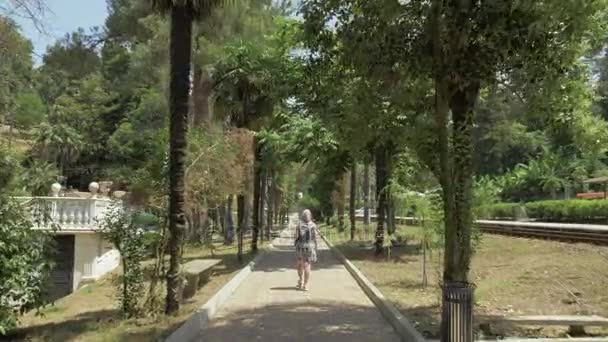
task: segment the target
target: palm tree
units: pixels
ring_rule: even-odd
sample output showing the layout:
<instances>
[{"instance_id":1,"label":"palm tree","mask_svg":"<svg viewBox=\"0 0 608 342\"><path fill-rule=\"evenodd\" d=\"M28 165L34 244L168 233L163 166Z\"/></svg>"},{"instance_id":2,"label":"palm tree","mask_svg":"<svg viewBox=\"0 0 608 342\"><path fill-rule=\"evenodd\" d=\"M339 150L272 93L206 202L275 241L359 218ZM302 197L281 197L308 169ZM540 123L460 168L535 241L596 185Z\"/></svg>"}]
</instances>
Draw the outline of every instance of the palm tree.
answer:
<instances>
[{"instance_id":1,"label":"palm tree","mask_svg":"<svg viewBox=\"0 0 608 342\"><path fill-rule=\"evenodd\" d=\"M259 131L263 125L263 119L271 113L275 103L269 88L271 83L263 49L251 43L240 42L228 47L226 60L216 65L215 72L214 87L215 99L214 106L220 117L224 118L225 122L236 128L245 128L251 131ZM260 203L259 196L261 192L260 183L261 150L257 145L259 141L256 137L254 141L254 184L254 193L252 239L252 251L256 251L257 247L260 225ZM243 221L239 220L238 237L238 257L241 261L243 247L241 242L247 220L240 211L245 209L245 192L237 196L237 202L242 202L242 206L237 204L237 216L242 217ZM270 200L268 208L270 209Z\"/></svg>"},{"instance_id":2,"label":"palm tree","mask_svg":"<svg viewBox=\"0 0 608 342\"><path fill-rule=\"evenodd\" d=\"M56 123L52 124L45 122L40 124L35 133L35 145L42 158L50 162L54 162L58 165L60 173L63 175L65 168L75 161L80 153L84 148L83 138L81 134L77 132L74 128L62 123Z\"/></svg>"},{"instance_id":3,"label":"palm tree","mask_svg":"<svg viewBox=\"0 0 608 342\"><path fill-rule=\"evenodd\" d=\"M161 12L170 14L171 20L170 39L170 134L169 207L169 227L170 237L168 243L170 258L169 268L167 272L167 292L165 313L170 314L176 313L179 308L179 300L181 249L185 227L185 205L184 187L185 171L187 122L189 98L192 45L192 24L195 19L200 20L209 16L213 9L228 2L228 0L149 0L153 7Z\"/></svg>"}]
</instances>

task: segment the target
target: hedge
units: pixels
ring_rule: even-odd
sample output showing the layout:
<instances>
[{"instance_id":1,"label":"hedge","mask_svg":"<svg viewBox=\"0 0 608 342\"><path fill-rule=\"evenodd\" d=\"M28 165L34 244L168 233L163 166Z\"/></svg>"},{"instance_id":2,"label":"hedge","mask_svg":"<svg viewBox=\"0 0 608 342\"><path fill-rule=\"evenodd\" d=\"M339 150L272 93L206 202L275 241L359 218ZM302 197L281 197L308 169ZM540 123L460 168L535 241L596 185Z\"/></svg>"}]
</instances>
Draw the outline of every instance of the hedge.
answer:
<instances>
[{"instance_id":1,"label":"hedge","mask_svg":"<svg viewBox=\"0 0 608 342\"><path fill-rule=\"evenodd\" d=\"M555 222L585 223L596 222L606 222L608 219L608 200L595 200L573 199L571 200L550 200L530 202L524 204L518 203L500 203L481 206L475 209L475 213L479 219L518 219L523 216L540 221Z\"/></svg>"}]
</instances>

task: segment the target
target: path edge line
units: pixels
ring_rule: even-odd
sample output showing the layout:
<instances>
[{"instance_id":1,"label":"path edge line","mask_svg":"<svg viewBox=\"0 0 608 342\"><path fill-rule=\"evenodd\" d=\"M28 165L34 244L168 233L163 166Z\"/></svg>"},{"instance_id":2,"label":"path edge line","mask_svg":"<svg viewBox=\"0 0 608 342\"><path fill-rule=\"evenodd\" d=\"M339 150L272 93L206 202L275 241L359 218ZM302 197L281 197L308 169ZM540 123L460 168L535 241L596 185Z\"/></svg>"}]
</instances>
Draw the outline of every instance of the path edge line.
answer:
<instances>
[{"instance_id":1,"label":"path edge line","mask_svg":"<svg viewBox=\"0 0 608 342\"><path fill-rule=\"evenodd\" d=\"M394 329L402 341L407 342L425 342L427 341L417 330L409 320L390 303L373 283L367 279L363 273L348 259L322 234L320 234L322 238L332 251L336 257L340 260L368 297L376 306L380 311L382 315Z\"/></svg>"},{"instance_id":2,"label":"path edge line","mask_svg":"<svg viewBox=\"0 0 608 342\"><path fill-rule=\"evenodd\" d=\"M168 337L164 342L178 342L193 341L201 335L202 329L206 328L209 322L217 312L240 285L252 272L261 259L265 256L266 252L264 250L260 250L258 255L244 267L230 280L221 288L200 308L195 311L189 319L185 322Z\"/></svg>"}]
</instances>

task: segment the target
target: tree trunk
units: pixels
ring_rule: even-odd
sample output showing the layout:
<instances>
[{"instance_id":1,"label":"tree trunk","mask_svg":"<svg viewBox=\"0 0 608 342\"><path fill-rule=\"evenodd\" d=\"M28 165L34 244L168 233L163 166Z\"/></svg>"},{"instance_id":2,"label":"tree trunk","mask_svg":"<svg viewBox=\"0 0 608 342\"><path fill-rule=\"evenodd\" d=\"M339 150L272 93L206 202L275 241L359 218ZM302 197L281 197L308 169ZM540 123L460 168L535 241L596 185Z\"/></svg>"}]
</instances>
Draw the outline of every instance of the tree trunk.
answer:
<instances>
[{"instance_id":1,"label":"tree trunk","mask_svg":"<svg viewBox=\"0 0 608 342\"><path fill-rule=\"evenodd\" d=\"M387 186L386 192L387 214L387 230L390 235L394 234L396 230L395 209L395 204L394 200L390 186ZM389 185L389 182L392 176L393 170L394 160L396 153L396 146L391 140L387 144L385 152L387 157L386 162L387 172L387 176L386 185Z\"/></svg>"},{"instance_id":2,"label":"tree trunk","mask_svg":"<svg viewBox=\"0 0 608 342\"><path fill-rule=\"evenodd\" d=\"M471 239L472 215L471 209L473 176L472 147L473 108L479 92L479 86L471 85L464 89L455 91L451 98L449 103L452 114L453 126L452 136L453 150L451 154L453 158L453 166L451 175L452 183L452 198L453 208L450 219L451 225L446 226L446 244L444 281L450 281L467 282L472 254Z\"/></svg>"},{"instance_id":3,"label":"tree trunk","mask_svg":"<svg viewBox=\"0 0 608 342\"><path fill-rule=\"evenodd\" d=\"M356 175L357 177L356 168L357 166L355 161L353 160L350 173L350 194L349 209L351 229L350 233L350 237L351 241L355 239L356 225L355 209L356 203Z\"/></svg>"},{"instance_id":4,"label":"tree trunk","mask_svg":"<svg viewBox=\"0 0 608 342\"><path fill-rule=\"evenodd\" d=\"M234 241L234 225L232 213L233 195L229 195L227 201L225 211L225 225L224 223L225 228L224 243L226 245L231 245Z\"/></svg>"},{"instance_id":5,"label":"tree trunk","mask_svg":"<svg viewBox=\"0 0 608 342\"><path fill-rule=\"evenodd\" d=\"M243 240L244 232L246 225L246 212L245 214L246 200L245 195L237 195L237 210L238 232L238 248L237 257L239 261L242 261L243 251Z\"/></svg>"},{"instance_id":6,"label":"tree trunk","mask_svg":"<svg viewBox=\"0 0 608 342\"><path fill-rule=\"evenodd\" d=\"M391 235L395 233L396 229L395 210L395 206L394 199L393 199L390 187L386 189L387 207L387 220L386 218L387 226L387 232ZM389 178L391 173L389 168Z\"/></svg>"},{"instance_id":7,"label":"tree trunk","mask_svg":"<svg viewBox=\"0 0 608 342\"><path fill-rule=\"evenodd\" d=\"M364 168L363 188L364 210L364 225L371 225L370 210L370 168L369 164L365 161Z\"/></svg>"},{"instance_id":8,"label":"tree trunk","mask_svg":"<svg viewBox=\"0 0 608 342\"><path fill-rule=\"evenodd\" d=\"M377 216L377 225L375 237L375 250L376 254L381 254L383 249L384 239L384 226L386 217L387 201L387 194L386 189L388 177L386 151L385 146L379 145L376 149L376 188L377 208L376 212Z\"/></svg>"},{"instance_id":9,"label":"tree trunk","mask_svg":"<svg viewBox=\"0 0 608 342\"><path fill-rule=\"evenodd\" d=\"M223 204L221 204L216 207L216 223L217 225L221 230L223 234L225 231L225 223L224 219L225 215L225 208Z\"/></svg>"},{"instance_id":10,"label":"tree trunk","mask_svg":"<svg viewBox=\"0 0 608 342\"><path fill-rule=\"evenodd\" d=\"M261 145L258 138L256 137L253 144L254 146L254 176L253 183L253 214L252 237L251 247L254 252L258 250L258 239L259 229L261 225L260 215L260 211L261 173Z\"/></svg>"},{"instance_id":11,"label":"tree trunk","mask_svg":"<svg viewBox=\"0 0 608 342\"><path fill-rule=\"evenodd\" d=\"M272 230L274 213L273 212L274 204L274 200L275 194L273 190L274 188L274 180L272 176L272 172L269 173L270 176L267 181L268 187L268 201L267 208L268 206L267 213L267 228L269 232Z\"/></svg>"},{"instance_id":12,"label":"tree trunk","mask_svg":"<svg viewBox=\"0 0 608 342\"><path fill-rule=\"evenodd\" d=\"M265 225L265 210L267 191L266 192L267 184L267 176L266 172L262 172L261 177L260 175L261 181L260 195L259 216L260 228L262 239L266 238L266 240L269 240L269 236L266 223Z\"/></svg>"},{"instance_id":13,"label":"tree trunk","mask_svg":"<svg viewBox=\"0 0 608 342\"><path fill-rule=\"evenodd\" d=\"M275 193L274 200L274 224L278 224L279 222L280 207L282 199L282 193L279 187L278 186L277 182L273 182L273 189Z\"/></svg>"},{"instance_id":14,"label":"tree trunk","mask_svg":"<svg viewBox=\"0 0 608 342\"><path fill-rule=\"evenodd\" d=\"M193 125L199 128L203 123L211 121L211 114L209 102L212 86L211 78L208 71L203 67L195 64L193 75L192 103Z\"/></svg>"},{"instance_id":15,"label":"tree trunk","mask_svg":"<svg viewBox=\"0 0 608 342\"><path fill-rule=\"evenodd\" d=\"M209 209L207 204L205 202L205 206L202 210L198 211L199 219L198 217L200 228L199 226L199 230L200 242L204 243L208 242L211 237L210 238L211 221L210 223Z\"/></svg>"},{"instance_id":16,"label":"tree trunk","mask_svg":"<svg viewBox=\"0 0 608 342\"><path fill-rule=\"evenodd\" d=\"M343 173L338 181L337 205L338 227L339 230L342 231L345 229L345 225L344 218L345 214L346 198L346 187L347 189L346 182L347 178L346 177L346 173Z\"/></svg>"},{"instance_id":17,"label":"tree trunk","mask_svg":"<svg viewBox=\"0 0 608 342\"><path fill-rule=\"evenodd\" d=\"M169 229L170 235L168 243L170 257L169 268L167 272L167 287L166 306L165 310L167 314L175 314L179 308L180 271L182 239L185 226L184 193L185 164L187 143L187 120L190 80L191 38L192 32L192 16L187 6L173 5L171 11L170 52L170 136L169 140L170 156L169 181L170 190L169 199Z\"/></svg>"}]
</instances>

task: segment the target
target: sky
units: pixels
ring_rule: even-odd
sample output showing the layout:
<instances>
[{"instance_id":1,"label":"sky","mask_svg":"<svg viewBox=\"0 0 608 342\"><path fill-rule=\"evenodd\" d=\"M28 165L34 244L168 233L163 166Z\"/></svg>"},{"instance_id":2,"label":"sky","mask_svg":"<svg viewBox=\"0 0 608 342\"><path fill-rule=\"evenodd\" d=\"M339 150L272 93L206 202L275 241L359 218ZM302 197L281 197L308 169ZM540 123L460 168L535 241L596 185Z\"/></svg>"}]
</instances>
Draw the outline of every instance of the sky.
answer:
<instances>
[{"instance_id":1,"label":"sky","mask_svg":"<svg viewBox=\"0 0 608 342\"><path fill-rule=\"evenodd\" d=\"M43 25L46 32L40 33L30 20L19 18L14 18L21 27L24 35L31 40L34 46L34 60L39 64L47 46L53 44L58 38L62 38L65 34L74 31L79 27L83 27L87 32L89 28L96 26L102 27L107 16L106 0L45 0L49 9L42 20Z\"/></svg>"}]
</instances>

